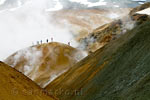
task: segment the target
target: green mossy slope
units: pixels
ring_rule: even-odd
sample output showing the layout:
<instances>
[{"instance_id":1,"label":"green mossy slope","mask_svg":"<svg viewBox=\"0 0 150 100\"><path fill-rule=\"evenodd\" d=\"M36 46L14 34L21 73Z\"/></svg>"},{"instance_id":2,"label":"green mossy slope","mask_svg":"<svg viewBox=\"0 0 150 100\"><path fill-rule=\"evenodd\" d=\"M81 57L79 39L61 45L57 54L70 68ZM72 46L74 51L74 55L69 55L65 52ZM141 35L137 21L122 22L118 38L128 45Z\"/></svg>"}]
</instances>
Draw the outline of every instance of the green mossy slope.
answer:
<instances>
[{"instance_id":1,"label":"green mossy slope","mask_svg":"<svg viewBox=\"0 0 150 100\"><path fill-rule=\"evenodd\" d=\"M81 92L81 96L74 93L70 94L65 94L67 93L63 92L60 94L52 94L63 100L149 100L150 98L150 21L147 21L141 25L136 27L122 36L118 39L113 41L101 49L98 50L94 53L75 65L75 66L66 73L61 76L55 80L48 86L45 88L48 90L52 89L53 90L61 89L65 91L70 91L77 90Z\"/></svg>"}]
</instances>

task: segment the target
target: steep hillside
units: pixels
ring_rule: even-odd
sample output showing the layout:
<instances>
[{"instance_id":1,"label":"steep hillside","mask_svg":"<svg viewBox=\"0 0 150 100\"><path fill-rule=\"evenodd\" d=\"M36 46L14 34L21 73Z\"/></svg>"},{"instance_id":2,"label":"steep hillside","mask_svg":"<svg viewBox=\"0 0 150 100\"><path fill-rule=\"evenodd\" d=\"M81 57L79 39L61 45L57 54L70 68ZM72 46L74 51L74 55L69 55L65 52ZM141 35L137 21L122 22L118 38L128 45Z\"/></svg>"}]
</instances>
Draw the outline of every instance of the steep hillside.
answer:
<instances>
[{"instance_id":1,"label":"steep hillside","mask_svg":"<svg viewBox=\"0 0 150 100\"><path fill-rule=\"evenodd\" d=\"M68 71L59 77L46 87L47 90L51 90L56 91L61 90L64 91L57 94L54 93L52 94L56 96L62 100L149 100L150 96L150 76L149 78L150 72L150 44L149 46L150 40L150 20L148 20L148 21L136 27L119 38L111 42L84 59L78 63Z\"/></svg>"},{"instance_id":2,"label":"steep hillside","mask_svg":"<svg viewBox=\"0 0 150 100\"><path fill-rule=\"evenodd\" d=\"M48 96L45 94L44 93L42 89L29 79L19 72L7 65L1 62L0 63L0 100L55 100L52 97Z\"/></svg>"},{"instance_id":3,"label":"steep hillside","mask_svg":"<svg viewBox=\"0 0 150 100\"><path fill-rule=\"evenodd\" d=\"M116 20L112 21L114 22L108 23L99 27L92 32L90 33L86 36L79 39L80 45L81 43L80 48L87 50L89 53L94 52L99 49L101 48L110 42L112 41L110 40L114 40L118 38L129 30L133 29L136 25L139 25L146 21L150 19L150 17L148 15L142 14L137 14L136 12L140 11L149 7L150 7L150 3L148 3L150 2L146 3L137 7L132 9L129 13L125 13L125 16L120 18L121 19Z\"/></svg>"},{"instance_id":4,"label":"steep hillside","mask_svg":"<svg viewBox=\"0 0 150 100\"><path fill-rule=\"evenodd\" d=\"M5 62L6 63L24 74L34 81L42 87L44 87L57 77L68 70L70 68L78 61L82 59L83 55L81 54L83 53L78 50L68 45L63 44L54 42L51 42L53 43L38 45L34 46L23 50L19 51L6 59Z\"/></svg>"}]
</instances>

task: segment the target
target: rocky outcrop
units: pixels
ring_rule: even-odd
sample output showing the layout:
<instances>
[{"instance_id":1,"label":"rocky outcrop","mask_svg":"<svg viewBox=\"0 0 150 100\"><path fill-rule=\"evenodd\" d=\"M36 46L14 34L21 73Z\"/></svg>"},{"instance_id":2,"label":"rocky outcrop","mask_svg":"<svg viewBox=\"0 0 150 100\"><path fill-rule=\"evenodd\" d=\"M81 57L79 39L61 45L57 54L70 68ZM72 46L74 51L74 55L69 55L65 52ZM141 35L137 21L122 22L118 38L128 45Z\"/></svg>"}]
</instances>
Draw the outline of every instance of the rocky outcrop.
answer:
<instances>
[{"instance_id":1,"label":"rocky outcrop","mask_svg":"<svg viewBox=\"0 0 150 100\"><path fill-rule=\"evenodd\" d=\"M89 53L94 52L98 49L101 48L107 44L112 40L116 39L122 35L123 34L130 30L136 26L141 24L149 20L150 18L148 15L142 14L138 14L135 12L140 11L149 7L150 7L150 3L146 3L146 4L139 6L131 10L130 13L120 19L114 21L108 24L106 24L102 26L99 27L87 36L83 38L79 39L80 44L81 44L79 48L81 48L89 52Z\"/></svg>"},{"instance_id":2,"label":"rocky outcrop","mask_svg":"<svg viewBox=\"0 0 150 100\"><path fill-rule=\"evenodd\" d=\"M149 2L147 3L146 3L131 10L129 14L130 15L132 20L136 21L137 25L141 24L146 21L150 19L150 17L148 15L144 14L139 14L136 12L141 11L150 7L150 2Z\"/></svg>"}]
</instances>

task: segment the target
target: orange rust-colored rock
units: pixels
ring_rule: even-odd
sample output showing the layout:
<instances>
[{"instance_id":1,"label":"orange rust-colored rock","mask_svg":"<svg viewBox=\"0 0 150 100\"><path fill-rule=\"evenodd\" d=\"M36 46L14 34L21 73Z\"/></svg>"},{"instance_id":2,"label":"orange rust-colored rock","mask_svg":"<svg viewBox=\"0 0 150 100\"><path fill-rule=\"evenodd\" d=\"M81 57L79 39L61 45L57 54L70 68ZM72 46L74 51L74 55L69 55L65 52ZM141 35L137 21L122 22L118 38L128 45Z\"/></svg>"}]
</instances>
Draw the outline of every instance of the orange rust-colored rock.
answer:
<instances>
[{"instance_id":1,"label":"orange rust-colored rock","mask_svg":"<svg viewBox=\"0 0 150 100\"><path fill-rule=\"evenodd\" d=\"M69 69L77 62L82 59L82 52L68 45L60 43L54 42L52 42L52 43L33 46L24 50L19 51L6 59L5 62L24 74L34 81L42 87L44 87L50 83L53 80L60 75L65 72Z\"/></svg>"},{"instance_id":2,"label":"orange rust-colored rock","mask_svg":"<svg viewBox=\"0 0 150 100\"><path fill-rule=\"evenodd\" d=\"M0 62L0 100L57 100L52 97L45 94L43 90L36 84L31 80L25 76L21 73L7 65L2 62Z\"/></svg>"}]
</instances>

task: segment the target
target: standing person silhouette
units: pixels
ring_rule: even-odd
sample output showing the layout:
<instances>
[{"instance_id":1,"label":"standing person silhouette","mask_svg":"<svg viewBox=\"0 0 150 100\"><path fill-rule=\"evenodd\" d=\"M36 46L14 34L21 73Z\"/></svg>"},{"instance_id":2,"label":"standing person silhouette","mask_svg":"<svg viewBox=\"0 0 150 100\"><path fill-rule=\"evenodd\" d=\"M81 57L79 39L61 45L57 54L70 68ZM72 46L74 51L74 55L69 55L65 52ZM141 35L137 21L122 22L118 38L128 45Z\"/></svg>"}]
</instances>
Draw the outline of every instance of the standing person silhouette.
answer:
<instances>
[{"instance_id":1,"label":"standing person silhouette","mask_svg":"<svg viewBox=\"0 0 150 100\"><path fill-rule=\"evenodd\" d=\"M49 41L47 38L46 42L48 43Z\"/></svg>"},{"instance_id":2,"label":"standing person silhouette","mask_svg":"<svg viewBox=\"0 0 150 100\"><path fill-rule=\"evenodd\" d=\"M53 42L53 38L51 38L51 42Z\"/></svg>"},{"instance_id":3,"label":"standing person silhouette","mask_svg":"<svg viewBox=\"0 0 150 100\"><path fill-rule=\"evenodd\" d=\"M42 45L42 41L41 39L41 43Z\"/></svg>"},{"instance_id":4,"label":"standing person silhouette","mask_svg":"<svg viewBox=\"0 0 150 100\"><path fill-rule=\"evenodd\" d=\"M69 47L70 46L70 42L68 42Z\"/></svg>"}]
</instances>

